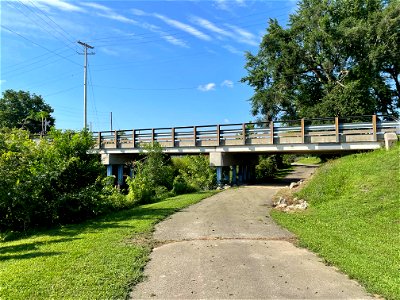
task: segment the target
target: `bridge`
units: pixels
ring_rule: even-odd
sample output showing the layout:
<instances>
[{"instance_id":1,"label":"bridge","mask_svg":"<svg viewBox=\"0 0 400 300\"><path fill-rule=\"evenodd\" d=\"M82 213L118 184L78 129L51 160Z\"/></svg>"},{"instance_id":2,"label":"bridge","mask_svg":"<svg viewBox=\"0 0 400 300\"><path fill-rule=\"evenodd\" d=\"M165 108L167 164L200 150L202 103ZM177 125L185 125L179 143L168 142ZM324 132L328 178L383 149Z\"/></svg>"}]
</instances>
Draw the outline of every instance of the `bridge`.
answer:
<instances>
[{"instance_id":1,"label":"bridge","mask_svg":"<svg viewBox=\"0 0 400 300\"><path fill-rule=\"evenodd\" d=\"M297 154L314 153L339 153L365 151L381 148L384 144L388 147L397 140L397 136L400 132L400 122L387 116L373 115L341 118L337 117L329 118L272 121L268 122L193 126L166 128L156 128L121 130L95 132L96 145L92 152L101 154L103 164L107 165L108 175L117 173L118 183L122 182L124 172L123 167L127 162L137 159L138 154L145 152L144 144L159 143L166 154L175 155L205 154L209 156L211 166L217 167L217 177L219 182L222 178L223 167L231 169L232 181L236 181L237 174L239 180L244 181L250 177L254 171L252 167L256 162L257 155L264 154L293 153ZM117 171L113 173L113 166L117 167Z\"/></svg>"}]
</instances>

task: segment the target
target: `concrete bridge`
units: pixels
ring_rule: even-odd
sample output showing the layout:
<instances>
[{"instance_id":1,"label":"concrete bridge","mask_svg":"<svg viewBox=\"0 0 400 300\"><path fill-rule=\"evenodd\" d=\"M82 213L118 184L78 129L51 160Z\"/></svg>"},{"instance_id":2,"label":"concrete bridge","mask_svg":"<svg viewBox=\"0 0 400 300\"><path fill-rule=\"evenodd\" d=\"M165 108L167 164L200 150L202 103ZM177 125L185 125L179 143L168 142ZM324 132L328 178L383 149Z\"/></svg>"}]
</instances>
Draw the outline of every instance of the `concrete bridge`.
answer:
<instances>
[{"instance_id":1,"label":"concrete bridge","mask_svg":"<svg viewBox=\"0 0 400 300\"><path fill-rule=\"evenodd\" d=\"M400 131L400 121L386 117L373 115L343 118L303 119L299 120L252 123L192 126L182 127L137 129L95 132L94 136L97 141L93 152L101 154L103 164L107 165L107 171L108 175L116 174L120 185L123 181L124 167L126 163L137 159L138 154L145 152L143 145L153 143L160 143L164 153L172 155L182 155L205 154L209 156L211 166L217 167L217 178L219 182L223 179L223 171L230 168L232 176L232 182L240 181L244 182L253 176L258 154L265 154L292 153L296 154L341 153L373 150L395 142Z\"/></svg>"}]
</instances>

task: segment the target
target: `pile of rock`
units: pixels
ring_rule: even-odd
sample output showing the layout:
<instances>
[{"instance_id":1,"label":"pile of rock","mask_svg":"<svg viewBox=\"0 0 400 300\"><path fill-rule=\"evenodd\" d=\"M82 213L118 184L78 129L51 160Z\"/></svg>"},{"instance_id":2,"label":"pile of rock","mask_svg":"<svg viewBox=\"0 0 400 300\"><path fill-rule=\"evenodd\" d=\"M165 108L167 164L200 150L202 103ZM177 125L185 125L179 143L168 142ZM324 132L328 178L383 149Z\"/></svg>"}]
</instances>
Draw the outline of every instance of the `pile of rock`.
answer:
<instances>
[{"instance_id":1,"label":"pile of rock","mask_svg":"<svg viewBox=\"0 0 400 300\"><path fill-rule=\"evenodd\" d=\"M302 211L308 208L308 202L302 199L299 199L296 197L293 198L293 191L290 191L298 187L303 184L304 180L301 180L297 182L292 182L289 187L282 190L275 197L276 200L273 203L273 207L278 210L280 210L286 212Z\"/></svg>"},{"instance_id":2,"label":"pile of rock","mask_svg":"<svg viewBox=\"0 0 400 300\"><path fill-rule=\"evenodd\" d=\"M274 208L280 210L287 212L296 211L301 211L307 209L308 205L307 201L302 199L298 199L297 197L289 201L283 197L281 195L277 201L273 203Z\"/></svg>"}]
</instances>

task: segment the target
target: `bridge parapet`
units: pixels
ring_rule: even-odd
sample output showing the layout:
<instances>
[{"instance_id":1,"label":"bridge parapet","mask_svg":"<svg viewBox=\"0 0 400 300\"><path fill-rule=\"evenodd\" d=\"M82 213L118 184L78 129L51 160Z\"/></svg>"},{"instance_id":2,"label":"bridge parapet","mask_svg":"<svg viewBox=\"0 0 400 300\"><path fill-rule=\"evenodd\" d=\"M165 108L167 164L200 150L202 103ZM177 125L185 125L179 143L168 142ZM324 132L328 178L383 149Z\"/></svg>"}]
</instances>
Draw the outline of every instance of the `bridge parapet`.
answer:
<instances>
[{"instance_id":1,"label":"bridge parapet","mask_svg":"<svg viewBox=\"0 0 400 300\"><path fill-rule=\"evenodd\" d=\"M206 152L217 147L228 147L239 150L246 146L262 146L313 145L359 143L384 143L384 133L400 133L400 123L396 120L391 120L386 116L379 115L346 118L305 119L290 121L284 121L211 125L165 128L152 128L95 132L96 145L94 150L109 150L113 149L128 150L132 152L142 152L144 144L158 142L165 150L189 148L201 148ZM350 122L358 119L358 122Z\"/></svg>"}]
</instances>

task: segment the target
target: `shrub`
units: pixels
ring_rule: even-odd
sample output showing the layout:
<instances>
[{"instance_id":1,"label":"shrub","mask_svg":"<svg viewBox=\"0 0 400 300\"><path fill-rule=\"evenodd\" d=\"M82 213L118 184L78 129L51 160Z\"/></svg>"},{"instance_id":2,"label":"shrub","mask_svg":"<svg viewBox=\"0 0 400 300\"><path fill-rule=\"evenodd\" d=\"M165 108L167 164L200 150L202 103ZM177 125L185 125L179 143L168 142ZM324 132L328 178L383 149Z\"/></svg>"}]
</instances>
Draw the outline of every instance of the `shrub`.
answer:
<instances>
[{"instance_id":1,"label":"shrub","mask_svg":"<svg viewBox=\"0 0 400 300\"><path fill-rule=\"evenodd\" d=\"M277 171L277 163L274 156L260 156L258 165L256 165L256 180L259 182L263 182L270 179L274 177L274 176Z\"/></svg>"},{"instance_id":2,"label":"shrub","mask_svg":"<svg viewBox=\"0 0 400 300\"><path fill-rule=\"evenodd\" d=\"M78 222L123 205L115 193L103 194L105 185L102 175L105 171L97 156L88 154L87 151L93 147L93 140L91 134L86 131L78 133L70 131L64 132L52 130L47 138L34 141L29 138L28 132L14 129L15 130L1 130L0 135L0 231L11 230L25 230L33 227Z\"/></svg>"}]
</instances>

